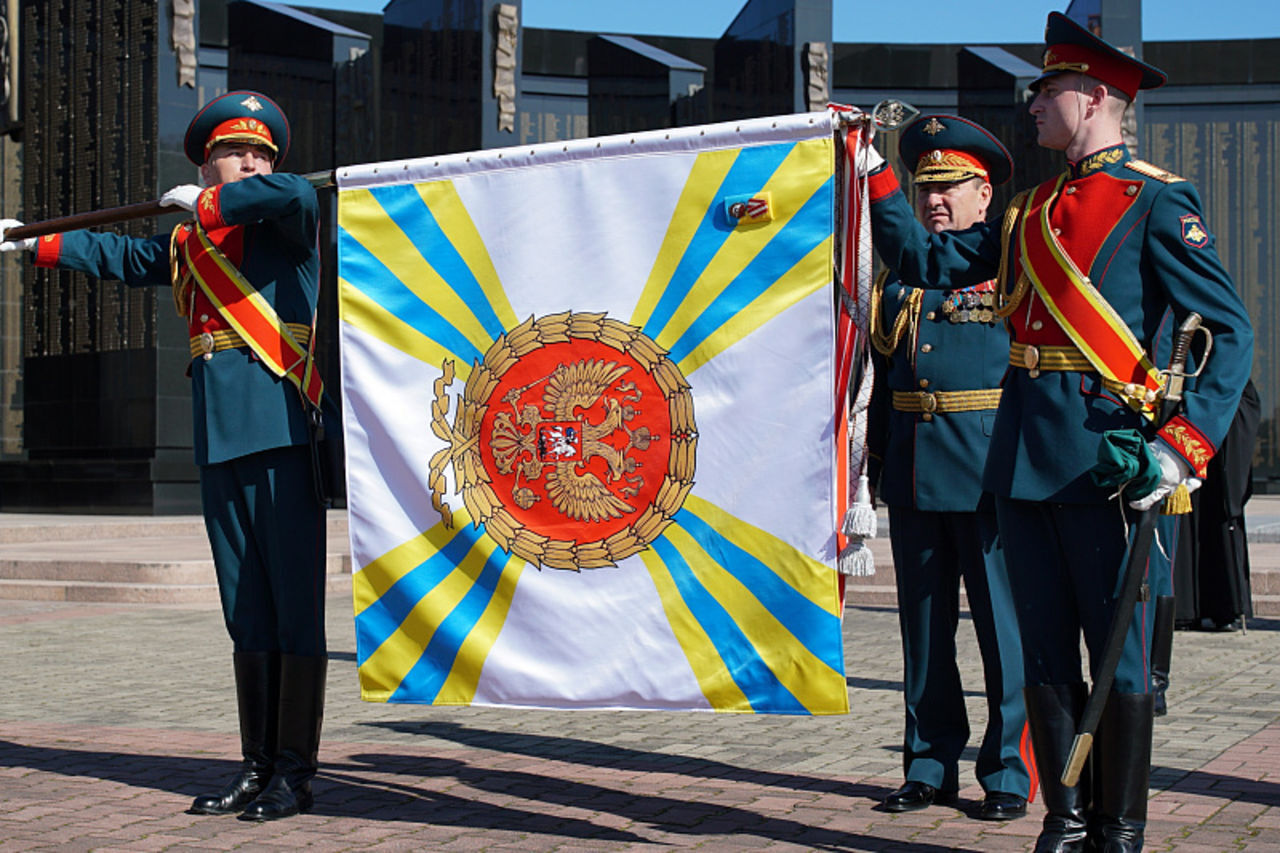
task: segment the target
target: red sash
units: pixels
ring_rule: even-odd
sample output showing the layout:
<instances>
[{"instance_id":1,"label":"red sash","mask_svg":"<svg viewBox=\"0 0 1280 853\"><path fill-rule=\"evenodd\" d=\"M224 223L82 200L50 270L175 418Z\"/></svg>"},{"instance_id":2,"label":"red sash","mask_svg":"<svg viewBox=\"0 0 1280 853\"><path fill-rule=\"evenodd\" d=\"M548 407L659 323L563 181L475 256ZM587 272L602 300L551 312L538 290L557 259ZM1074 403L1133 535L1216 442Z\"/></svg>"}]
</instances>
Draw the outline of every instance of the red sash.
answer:
<instances>
[{"instance_id":1,"label":"red sash","mask_svg":"<svg viewBox=\"0 0 1280 853\"><path fill-rule=\"evenodd\" d=\"M191 277L227 324L237 332L255 354L276 376L289 379L315 408L319 408L323 385L310 350L302 347L270 304L215 244L203 227L197 221L188 237L181 241L181 253ZM181 296L175 301L186 302ZM314 345L314 333L309 344Z\"/></svg>"},{"instance_id":2,"label":"red sash","mask_svg":"<svg viewBox=\"0 0 1280 853\"><path fill-rule=\"evenodd\" d=\"M1065 173L1052 184L1042 184L1028 196L1019 233L1019 258L1024 271L1054 318L1099 374L1112 383L1131 406L1148 417L1153 417L1158 393L1163 385L1160 375L1127 325L1079 269L1059 241L1050 223L1049 211L1066 179Z\"/></svg>"}]
</instances>

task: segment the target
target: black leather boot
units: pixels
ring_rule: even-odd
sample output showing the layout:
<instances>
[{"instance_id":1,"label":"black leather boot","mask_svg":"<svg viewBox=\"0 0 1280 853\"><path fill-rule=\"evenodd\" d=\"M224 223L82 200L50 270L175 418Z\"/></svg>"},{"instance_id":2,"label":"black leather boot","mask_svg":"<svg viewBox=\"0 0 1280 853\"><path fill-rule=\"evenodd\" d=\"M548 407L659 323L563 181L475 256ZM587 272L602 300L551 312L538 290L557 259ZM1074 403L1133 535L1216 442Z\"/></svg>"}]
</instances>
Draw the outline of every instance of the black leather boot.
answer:
<instances>
[{"instance_id":1,"label":"black leather boot","mask_svg":"<svg viewBox=\"0 0 1280 853\"><path fill-rule=\"evenodd\" d=\"M1088 832L1087 810L1089 802L1090 772L1087 764L1076 786L1066 786L1061 781L1076 731L1076 725L1087 698L1087 688L1083 682L1069 684L1030 686L1024 688L1024 697L1041 792L1046 811L1042 829L1034 849L1038 853L1066 853L1084 850Z\"/></svg>"},{"instance_id":2,"label":"black leather boot","mask_svg":"<svg viewBox=\"0 0 1280 853\"><path fill-rule=\"evenodd\" d=\"M1094 818L1090 833L1091 848L1104 853L1134 853L1142 849L1147 812L1153 721L1153 694L1130 694L1110 693L1099 723L1092 750L1095 765Z\"/></svg>"},{"instance_id":3,"label":"black leather boot","mask_svg":"<svg viewBox=\"0 0 1280 853\"><path fill-rule=\"evenodd\" d=\"M1150 669L1152 694L1154 698L1153 712L1155 716L1164 716L1167 712L1166 690L1169 684L1175 614L1175 600L1173 596L1159 596L1156 600L1152 640L1152 653Z\"/></svg>"},{"instance_id":4,"label":"black leather boot","mask_svg":"<svg viewBox=\"0 0 1280 853\"><path fill-rule=\"evenodd\" d=\"M277 725L276 713L278 702L279 654L263 652L235 652L233 657L243 761L239 773L218 793L200 796L195 799L189 811L196 814L224 815L239 812L259 795L272 775Z\"/></svg>"},{"instance_id":5,"label":"black leather boot","mask_svg":"<svg viewBox=\"0 0 1280 853\"><path fill-rule=\"evenodd\" d=\"M308 811L314 803L310 783L316 772L319 741L323 712L327 658L323 656L312 657L281 655L279 718L274 772L268 784L239 817L243 820L266 821L287 817Z\"/></svg>"}]
</instances>

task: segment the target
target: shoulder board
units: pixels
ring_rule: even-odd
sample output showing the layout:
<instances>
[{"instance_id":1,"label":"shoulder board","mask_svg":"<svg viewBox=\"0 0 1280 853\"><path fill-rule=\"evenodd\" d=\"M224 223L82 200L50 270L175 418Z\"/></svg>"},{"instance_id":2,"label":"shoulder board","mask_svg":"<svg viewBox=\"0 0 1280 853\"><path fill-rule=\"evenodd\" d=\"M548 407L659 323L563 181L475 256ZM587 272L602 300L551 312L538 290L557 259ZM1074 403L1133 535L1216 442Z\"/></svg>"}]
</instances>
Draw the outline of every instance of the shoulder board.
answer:
<instances>
[{"instance_id":1,"label":"shoulder board","mask_svg":"<svg viewBox=\"0 0 1280 853\"><path fill-rule=\"evenodd\" d=\"M1144 176L1158 180L1165 183L1183 182L1185 179L1166 170L1160 168L1146 161L1136 159L1126 162L1126 167Z\"/></svg>"}]
</instances>

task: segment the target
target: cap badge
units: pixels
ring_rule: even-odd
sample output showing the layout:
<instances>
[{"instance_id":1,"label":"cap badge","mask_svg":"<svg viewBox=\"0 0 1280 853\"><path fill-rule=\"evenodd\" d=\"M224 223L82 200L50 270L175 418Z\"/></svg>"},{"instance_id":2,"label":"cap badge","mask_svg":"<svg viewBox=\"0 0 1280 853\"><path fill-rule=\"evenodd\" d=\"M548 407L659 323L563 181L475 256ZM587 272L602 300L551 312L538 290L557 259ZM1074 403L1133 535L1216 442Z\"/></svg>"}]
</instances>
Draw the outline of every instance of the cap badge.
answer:
<instances>
[{"instance_id":1,"label":"cap badge","mask_svg":"<svg viewBox=\"0 0 1280 853\"><path fill-rule=\"evenodd\" d=\"M256 112L265 109L263 105L255 96L251 95L239 103L252 112Z\"/></svg>"},{"instance_id":2,"label":"cap badge","mask_svg":"<svg viewBox=\"0 0 1280 853\"><path fill-rule=\"evenodd\" d=\"M935 149L927 154L926 156L929 161L934 164L941 164L944 160L944 155L941 150Z\"/></svg>"},{"instance_id":3,"label":"cap badge","mask_svg":"<svg viewBox=\"0 0 1280 853\"><path fill-rule=\"evenodd\" d=\"M935 135L941 132L945 129L944 125L935 117L931 117L927 123L923 126L922 131L931 136Z\"/></svg>"}]
</instances>

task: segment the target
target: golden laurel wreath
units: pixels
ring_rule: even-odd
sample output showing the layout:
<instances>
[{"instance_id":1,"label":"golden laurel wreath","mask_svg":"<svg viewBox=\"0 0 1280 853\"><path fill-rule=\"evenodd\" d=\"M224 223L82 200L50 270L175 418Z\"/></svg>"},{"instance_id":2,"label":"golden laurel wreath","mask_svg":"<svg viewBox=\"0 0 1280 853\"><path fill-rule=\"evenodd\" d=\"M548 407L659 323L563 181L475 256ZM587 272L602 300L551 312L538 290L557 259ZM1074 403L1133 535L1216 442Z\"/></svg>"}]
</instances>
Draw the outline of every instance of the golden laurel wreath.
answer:
<instances>
[{"instance_id":1,"label":"golden laurel wreath","mask_svg":"<svg viewBox=\"0 0 1280 853\"><path fill-rule=\"evenodd\" d=\"M444 502L447 464L452 463L455 487L472 519L505 551L540 567L574 570L615 566L618 561L642 551L669 524L693 486L697 437L690 386L666 351L636 327L597 313L564 312L527 320L498 338L473 366L452 424L447 421L455 365L447 359L433 387L431 429L447 445L430 459L429 481L433 505L447 528L453 525L452 509ZM548 374L493 400L508 371L543 347L590 341L598 353L617 352L618 358L576 358L570 363L561 362ZM579 441L592 450L571 463L529 459L535 440L531 430L550 424L551 435L563 437L565 426L560 419L597 405L609 414L596 424L579 415ZM646 484L635 460L625 457L630 448L645 450L660 440L670 444L660 486L644 490L653 496L644 507L630 505L642 490L631 485L610 489L605 481ZM637 415L632 406L644 396L633 381L619 381L635 366L645 373L644 385L661 393L665 436L644 426L631 430L623 424ZM541 500L588 535L572 539L541 532L519 515ZM513 473L516 483L505 498L494 486L494 472L486 468L486 452L501 473ZM541 467L552 467L545 499L519 483L522 472L534 481L541 477ZM604 478L580 473L590 454L609 463ZM614 431L629 438L629 445L618 450L595 439ZM601 538L590 539L591 522L610 521L616 529ZM536 386L543 391L537 405L520 404L521 394ZM503 410L486 420L495 405ZM551 407L551 419L541 410Z\"/></svg>"}]
</instances>

